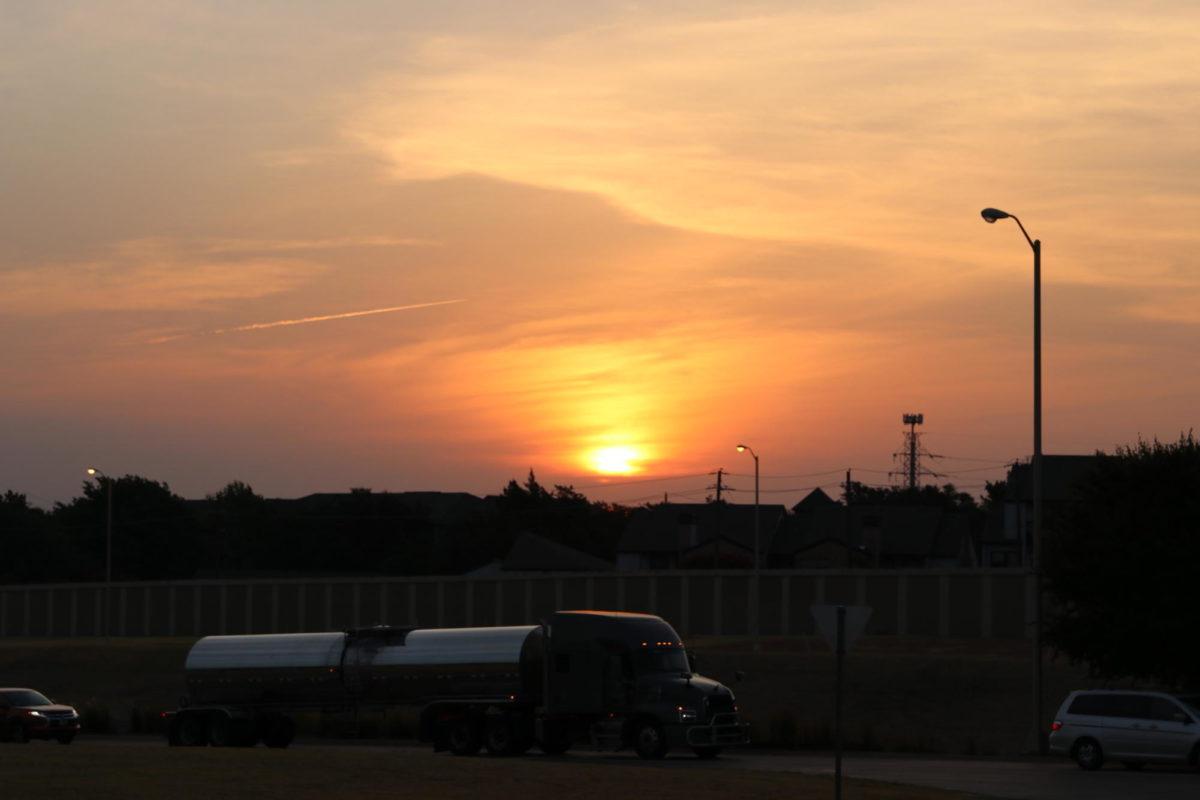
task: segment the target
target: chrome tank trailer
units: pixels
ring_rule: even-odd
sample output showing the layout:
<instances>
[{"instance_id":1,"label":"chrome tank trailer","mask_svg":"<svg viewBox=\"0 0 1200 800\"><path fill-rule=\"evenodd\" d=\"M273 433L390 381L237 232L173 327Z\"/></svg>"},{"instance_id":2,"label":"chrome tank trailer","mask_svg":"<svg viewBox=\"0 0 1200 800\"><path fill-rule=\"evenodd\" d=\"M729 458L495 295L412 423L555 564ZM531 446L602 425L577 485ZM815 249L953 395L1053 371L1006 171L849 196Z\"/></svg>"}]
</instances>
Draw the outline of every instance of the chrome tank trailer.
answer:
<instances>
[{"instance_id":1,"label":"chrome tank trailer","mask_svg":"<svg viewBox=\"0 0 1200 800\"><path fill-rule=\"evenodd\" d=\"M749 741L731 690L718 682L695 674L693 663L674 628L657 616L622 612L561 611L539 625L447 629L379 627L336 632L203 637L193 646L184 665L188 695L180 709L168 714L168 741L174 745L252 746L260 741L271 747L285 747L295 734L291 715L298 711L365 710L402 706L419 709L419 738L458 755L471 755L484 748L494 755L514 755L536 745L549 754L559 754L581 741L605 749L633 748L642 758L660 758L671 748L688 748L704 759L714 757L724 748Z\"/></svg>"},{"instance_id":2,"label":"chrome tank trailer","mask_svg":"<svg viewBox=\"0 0 1200 800\"><path fill-rule=\"evenodd\" d=\"M540 691L541 628L535 626L447 629L419 629L384 627L351 630L343 633L306 633L204 637L192 647L185 664L190 704L240 704L301 706L372 705L410 704L427 697L462 697L528 694Z\"/></svg>"}]
</instances>

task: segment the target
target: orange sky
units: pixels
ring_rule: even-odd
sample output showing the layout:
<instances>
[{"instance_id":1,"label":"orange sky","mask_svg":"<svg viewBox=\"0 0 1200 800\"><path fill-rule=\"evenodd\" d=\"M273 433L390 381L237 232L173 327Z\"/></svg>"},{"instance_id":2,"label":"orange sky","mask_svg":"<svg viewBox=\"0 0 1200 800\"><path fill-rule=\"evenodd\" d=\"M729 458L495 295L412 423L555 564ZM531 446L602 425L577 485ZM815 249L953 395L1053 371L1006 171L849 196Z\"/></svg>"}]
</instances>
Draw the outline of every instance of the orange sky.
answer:
<instances>
[{"instance_id":1,"label":"orange sky","mask_svg":"<svg viewBox=\"0 0 1200 800\"><path fill-rule=\"evenodd\" d=\"M746 443L759 454L764 502L793 503L819 484L833 494L847 467L866 483L887 483L907 412L924 412L925 466L973 493L1031 451L1031 250L1012 221L984 225L978 210L991 205L1015 213L1044 245L1045 452L1084 453L1193 429L1200 387L1200 226L1200 9L1192 3L1009 3L601 2L189 2L120 0L16 5L0 17L3 205L0 215L1 396L0 485L44 506L78 495L85 466L161 480L186 497L200 497L238 479L271 497L350 489L494 492L533 469L545 484L572 483L597 500L703 499L718 467L734 472L735 502L752 501L753 460L733 447ZM595 452L618 447L604 464L625 475L599 477Z\"/></svg>"}]
</instances>

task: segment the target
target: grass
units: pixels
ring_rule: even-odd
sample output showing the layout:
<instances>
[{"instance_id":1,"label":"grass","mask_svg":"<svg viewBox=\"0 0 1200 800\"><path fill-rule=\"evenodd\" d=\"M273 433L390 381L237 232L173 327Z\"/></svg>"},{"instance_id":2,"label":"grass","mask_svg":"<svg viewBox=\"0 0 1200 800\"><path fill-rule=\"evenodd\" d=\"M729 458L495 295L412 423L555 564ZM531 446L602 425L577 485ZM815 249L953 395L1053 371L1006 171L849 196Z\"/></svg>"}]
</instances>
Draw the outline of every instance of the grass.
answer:
<instances>
[{"instance_id":1,"label":"grass","mask_svg":"<svg viewBox=\"0 0 1200 800\"><path fill-rule=\"evenodd\" d=\"M411 797L427 800L477 800L485 791L489 800L527 800L531 797L552 797L558 800L651 796L659 800L701 800L732 797L786 797L792 800L824 800L833 794L832 780L824 777L700 767L671 769L638 763L598 764L561 759L530 758L456 758L449 755L390 753L383 749L322 747L279 750L111 746L80 741L69 747L43 743L0 746L0 759L4 763L3 796L33 800L68 797L95 797L110 800L139 800L143 798L185 800L231 797L248 800L326 800L352 796L356 798ZM863 781L845 781L844 795L861 800L957 800L980 795Z\"/></svg>"},{"instance_id":2,"label":"grass","mask_svg":"<svg viewBox=\"0 0 1200 800\"><path fill-rule=\"evenodd\" d=\"M1026 640L862 637L846 658L844 740L847 750L970 755L1012 755L1027 751L1032 744L1030 644ZM8 639L0 640L0 685L28 685L80 709L88 732L155 732L159 726L159 712L176 707L184 689L182 665L194 639L114 639L110 646L102 639ZM833 658L823 640L815 637L763 638L756 650L746 638L700 638L687 643L698 654L699 672L732 685L758 747L829 749L833 744ZM1070 689L1088 687L1084 672L1048 658L1045 671L1045 711L1050 715ZM357 735L405 738L412 729L410 714L396 710L384 718L367 716L357 722ZM303 719L302 732L341 737L356 734L354 719ZM736 682L735 670L745 671L745 680Z\"/></svg>"}]
</instances>

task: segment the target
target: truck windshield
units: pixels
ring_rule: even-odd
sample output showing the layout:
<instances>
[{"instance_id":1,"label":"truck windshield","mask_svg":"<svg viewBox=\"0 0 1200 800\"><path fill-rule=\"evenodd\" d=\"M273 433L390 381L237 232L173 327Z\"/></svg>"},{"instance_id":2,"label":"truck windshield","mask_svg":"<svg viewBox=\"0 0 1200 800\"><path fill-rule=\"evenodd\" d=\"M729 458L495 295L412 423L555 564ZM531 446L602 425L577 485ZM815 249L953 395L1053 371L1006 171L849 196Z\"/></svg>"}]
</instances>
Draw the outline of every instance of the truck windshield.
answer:
<instances>
[{"instance_id":1,"label":"truck windshield","mask_svg":"<svg viewBox=\"0 0 1200 800\"><path fill-rule=\"evenodd\" d=\"M673 673L677 674L690 673L690 669L685 651L680 648L663 648L661 649L645 649L635 651L635 661L636 669L639 674L662 673Z\"/></svg>"}]
</instances>

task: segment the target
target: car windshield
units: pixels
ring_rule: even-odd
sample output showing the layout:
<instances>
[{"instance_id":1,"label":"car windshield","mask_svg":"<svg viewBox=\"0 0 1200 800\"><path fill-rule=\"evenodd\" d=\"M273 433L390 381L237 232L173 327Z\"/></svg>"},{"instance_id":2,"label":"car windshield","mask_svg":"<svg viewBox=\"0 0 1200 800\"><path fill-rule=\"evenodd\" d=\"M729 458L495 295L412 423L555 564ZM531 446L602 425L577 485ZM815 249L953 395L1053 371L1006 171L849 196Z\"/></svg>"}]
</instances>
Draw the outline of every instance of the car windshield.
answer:
<instances>
[{"instance_id":1,"label":"car windshield","mask_svg":"<svg viewBox=\"0 0 1200 800\"><path fill-rule=\"evenodd\" d=\"M33 706L52 705L51 701L38 692L27 689L5 691L3 694L8 703L14 706Z\"/></svg>"},{"instance_id":2,"label":"car windshield","mask_svg":"<svg viewBox=\"0 0 1200 800\"><path fill-rule=\"evenodd\" d=\"M673 673L678 674L689 673L690 669L685 651L680 648L659 648L657 649L647 649L635 651L635 659L636 669L639 674L662 673Z\"/></svg>"}]
</instances>

